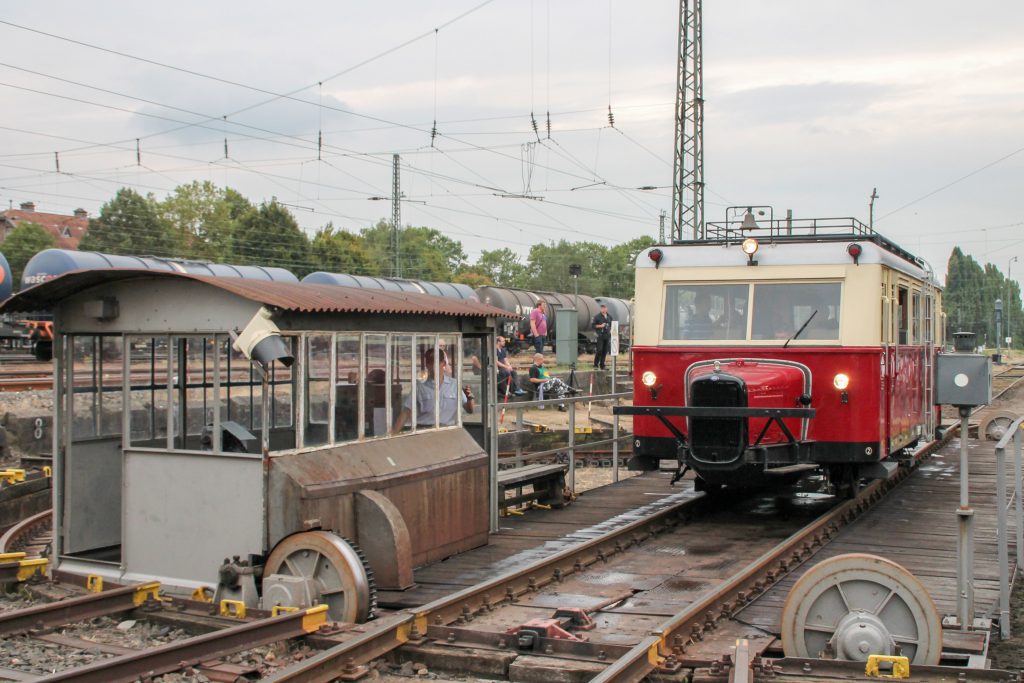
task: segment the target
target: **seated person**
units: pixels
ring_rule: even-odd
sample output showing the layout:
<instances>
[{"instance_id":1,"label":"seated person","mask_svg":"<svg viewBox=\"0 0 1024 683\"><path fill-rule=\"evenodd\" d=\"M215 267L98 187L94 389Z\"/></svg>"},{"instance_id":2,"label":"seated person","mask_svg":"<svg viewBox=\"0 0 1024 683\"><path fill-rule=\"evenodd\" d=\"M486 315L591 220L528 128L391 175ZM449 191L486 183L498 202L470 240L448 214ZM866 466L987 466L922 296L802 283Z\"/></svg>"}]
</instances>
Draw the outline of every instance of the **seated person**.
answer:
<instances>
[{"instance_id":1,"label":"seated person","mask_svg":"<svg viewBox=\"0 0 1024 683\"><path fill-rule=\"evenodd\" d=\"M710 339L713 335L713 320L710 313L711 309L711 296L705 292L698 292L695 297L693 310L687 318L683 332L686 339Z\"/></svg>"},{"instance_id":2,"label":"seated person","mask_svg":"<svg viewBox=\"0 0 1024 683\"><path fill-rule=\"evenodd\" d=\"M468 385L461 391L452 376L446 352L441 349L439 357L439 369L442 379L439 390L439 426L448 426L456 424L458 407L460 403L467 413L472 413L475 407L475 399ZM417 427L434 427L435 383L434 375L434 349L428 349L424 355L424 363L427 373L427 379L416 382L415 391L417 418ZM414 396L410 395L406 398L404 407L395 420L392 430L393 435L399 433L411 416L411 402Z\"/></svg>"},{"instance_id":3,"label":"seated person","mask_svg":"<svg viewBox=\"0 0 1024 683\"><path fill-rule=\"evenodd\" d=\"M516 396L521 396L527 393L519 387L517 373L509 361L506 346L507 340L502 336L498 336L496 340L497 391L499 396L510 394Z\"/></svg>"},{"instance_id":4,"label":"seated person","mask_svg":"<svg viewBox=\"0 0 1024 683\"><path fill-rule=\"evenodd\" d=\"M568 394L578 393L560 379L551 377L544 365L545 360L543 354L537 353L534 356L534 362L529 371L529 380L539 399L548 398L562 398ZM558 409L565 411L565 404L560 404Z\"/></svg>"}]
</instances>

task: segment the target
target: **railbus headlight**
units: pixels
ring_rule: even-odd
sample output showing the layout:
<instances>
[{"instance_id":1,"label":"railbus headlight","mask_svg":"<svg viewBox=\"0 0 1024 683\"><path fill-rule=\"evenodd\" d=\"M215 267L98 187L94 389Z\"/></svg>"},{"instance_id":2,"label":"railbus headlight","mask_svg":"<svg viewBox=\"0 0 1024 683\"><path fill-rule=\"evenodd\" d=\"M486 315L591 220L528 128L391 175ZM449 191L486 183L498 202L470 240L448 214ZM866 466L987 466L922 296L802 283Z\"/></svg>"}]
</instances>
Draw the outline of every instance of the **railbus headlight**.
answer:
<instances>
[{"instance_id":1,"label":"railbus headlight","mask_svg":"<svg viewBox=\"0 0 1024 683\"><path fill-rule=\"evenodd\" d=\"M833 384L837 390L844 391L848 388L850 380L848 375L841 373L834 375Z\"/></svg>"},{"instance_id":2,"label":"railbus headlight","mask_svg":"<svg viewBox=\"0 0 1024 683\"><path fill-rule=\"evenodd\" d=\"M641 380L644 385L648 387L653 387L657 380L656 374L651 371L646 371L641 375Z\"/></svg>"}]
</instances>

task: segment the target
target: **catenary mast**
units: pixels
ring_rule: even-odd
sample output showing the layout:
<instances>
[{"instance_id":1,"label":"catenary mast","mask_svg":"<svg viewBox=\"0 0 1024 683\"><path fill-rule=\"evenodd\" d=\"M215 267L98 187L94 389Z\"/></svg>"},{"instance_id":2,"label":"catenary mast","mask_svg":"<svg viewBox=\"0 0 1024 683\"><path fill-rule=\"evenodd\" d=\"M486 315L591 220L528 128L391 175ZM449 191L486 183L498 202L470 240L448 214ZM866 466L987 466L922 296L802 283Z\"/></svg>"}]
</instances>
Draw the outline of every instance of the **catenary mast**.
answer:
<instances>
[{"instance_id":1,"label":"catenary mast","mask_svg":"<svg viewBox=\"0 0 1024 683\"><path fill-rule=\"evenodd\" d=\"M702 48L702 0L680 0L675 125L672 231L672 240L693 239L704 239L704 178L703 129Z\"/></svg>"}]
</instances>

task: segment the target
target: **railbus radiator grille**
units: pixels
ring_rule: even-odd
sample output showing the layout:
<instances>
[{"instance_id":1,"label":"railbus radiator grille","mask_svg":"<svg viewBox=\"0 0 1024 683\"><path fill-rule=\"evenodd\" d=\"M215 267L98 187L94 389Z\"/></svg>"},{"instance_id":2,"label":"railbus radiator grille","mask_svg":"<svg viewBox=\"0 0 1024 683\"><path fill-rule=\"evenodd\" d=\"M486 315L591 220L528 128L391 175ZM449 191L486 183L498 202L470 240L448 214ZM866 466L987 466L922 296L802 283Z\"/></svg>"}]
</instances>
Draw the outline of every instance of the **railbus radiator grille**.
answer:
<instances>
[{"instance_id":1,"label":"railbus radiator grille","mask_svg":"<svg viewBox=\"0 0 1024 683\"><path fill-rule=\"evenodd\" d=\"M690 447L694 458L703 462L721 464L733 462L741 457L748 443L746 418L689 418ZM741 378L718 374L711 376L698 378L691 383L689 404L695 407L746 407L748 402L745 382Z\"/></svg>"}]
</instances>

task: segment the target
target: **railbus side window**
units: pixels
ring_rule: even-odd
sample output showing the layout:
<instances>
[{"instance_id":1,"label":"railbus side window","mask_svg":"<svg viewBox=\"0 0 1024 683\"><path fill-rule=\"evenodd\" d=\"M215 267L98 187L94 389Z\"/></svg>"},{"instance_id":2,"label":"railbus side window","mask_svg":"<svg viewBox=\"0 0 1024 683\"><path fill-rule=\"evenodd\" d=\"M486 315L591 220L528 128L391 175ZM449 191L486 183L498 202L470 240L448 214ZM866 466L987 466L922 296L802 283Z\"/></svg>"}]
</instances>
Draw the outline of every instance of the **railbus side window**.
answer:
<instances>
[{"instance_id":1,"label":"railbus side window","mask_svg":"<svg viewBox=\"0 0 1024 683\"><path fill-rule=\"evenodd\" d=\"M908 344L909 324L909 318L910 314L909 307L909 292L907 287L903 286L899 286L897 292L897 308L898 338L897 343L903 345Z\"/></svg>"},{"instance_id":2,"label":"railbus side window","mask_svg":"<svg viewBox=\"0 0 1024 683\"><path fill-rule=\"evenodd\" d=\"M915 290L912 294L911 329L910 343L919 343L923 341L922 330L922 324L923 310L922 306L921 293Z\"/></svg>"},{"instance_id":3,"label":"railbus side window","mask_svg":"<svg viewBox=\"0 0 1024 683\"><path fill-rule=\"evenodd\" d=\"M666 289L666 304L664 322L664 338L672 340L744 340L746 336L749 284L700 285L669 285Z\"/></svg>"}]
</instances>

